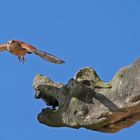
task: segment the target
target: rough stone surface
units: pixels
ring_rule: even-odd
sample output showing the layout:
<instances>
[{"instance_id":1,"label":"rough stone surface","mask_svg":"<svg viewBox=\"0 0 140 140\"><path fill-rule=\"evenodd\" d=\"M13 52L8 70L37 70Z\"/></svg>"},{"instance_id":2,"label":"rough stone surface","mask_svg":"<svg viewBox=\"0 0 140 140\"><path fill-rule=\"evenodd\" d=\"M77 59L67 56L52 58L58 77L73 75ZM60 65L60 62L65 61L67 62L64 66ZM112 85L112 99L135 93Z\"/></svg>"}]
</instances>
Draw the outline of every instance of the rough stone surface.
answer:
<instances>
[{"instance_id":1,"label":"rough stone surface","mask_svg":"<svg viewBox=\"0 0 140 140\"><path fill-rule=\"evenodd\" d=\"M35 90L35 98L41 99L45 102L47 106L52 106L52 108L48 107L42 110L38 115L38 119L40 123L50 126L55 127L59 127L86 128L92 130L111 133L114 133L120 130L131 126L140 120L140 58L132 64L119 70L114 77L109 83L105 83L101 80L93 68L87 67L79 71L73 78L69 80L67 84L57 83L54 82L49 78L42 75L37 75L33 82L33 86Z\"/></svg>"}]
</instances>

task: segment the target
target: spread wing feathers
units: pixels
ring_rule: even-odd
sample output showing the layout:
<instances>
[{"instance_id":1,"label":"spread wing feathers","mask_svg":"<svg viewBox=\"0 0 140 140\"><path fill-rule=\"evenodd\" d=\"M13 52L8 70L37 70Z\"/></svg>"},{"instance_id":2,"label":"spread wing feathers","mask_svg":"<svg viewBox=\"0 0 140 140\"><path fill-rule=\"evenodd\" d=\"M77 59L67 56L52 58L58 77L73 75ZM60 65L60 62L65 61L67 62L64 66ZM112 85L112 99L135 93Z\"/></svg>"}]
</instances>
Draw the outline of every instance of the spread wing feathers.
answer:
<instances>
[{"instance_id":1,"label":"spread wing feathers","mask_svg":"<svg viewBox=\"0 0 140 140\"><path fill-rule=\"evenodd\" d=\"M45 60L46 60L53 63L60 64L64 63L64 61L51 54L41 51L37 49L33 49L32 52L37 55L44 59Z\"/></svg>"},{"instance_id":2,"label":"spread wing feathers","mask_svg":"<svg viewBox=\"0 0 140 140\"><path fill-rule=\"evenodd\" d=\"M7 50L7 44L0 44L0 52L3 51Z\"/></svg>"},{"instance_id":3,"label":"spread wing feathers","mask_svg":"<svg viewBox=\"0 0 140 140\"><path fill-rule=\"evenodd\" d=\"M28 44L24 42L17 40L16 40L22 47L23 48L28 52L26 53L32 53L32 50L35 49L37 49L31 45Z\"/></svg>"},{"instance_id":4,"label":"spread wing feathers","mask_svg":"<svg viewBox=\"0 0 140 140\"><path fill-rule=\"evenodd\" d=\"M28 44L20 41L19 42L23 48L25 48L28 53L33 53L39 56L45 60L46 60L53 63L60 64L64 63L64 61L51 54L44 52L40 50L39 50L31 45Z\"/></svg>"}]
</instances>

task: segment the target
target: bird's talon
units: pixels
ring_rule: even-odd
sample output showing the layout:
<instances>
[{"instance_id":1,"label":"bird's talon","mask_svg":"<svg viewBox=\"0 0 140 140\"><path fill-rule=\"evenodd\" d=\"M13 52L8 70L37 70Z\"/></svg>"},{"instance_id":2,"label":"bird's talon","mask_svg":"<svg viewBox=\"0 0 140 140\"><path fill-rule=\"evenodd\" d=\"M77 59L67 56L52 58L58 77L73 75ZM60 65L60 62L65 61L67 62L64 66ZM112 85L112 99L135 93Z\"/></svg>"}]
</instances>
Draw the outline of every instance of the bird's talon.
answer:
<instances>
[{"instance_id":1,"label":"bird's talon","mask_svg":"<svg viewBox=\"0 0 140 140\"><path fill-rule=\"evenodd\" d=\"M18 57L19 62L21 62L21 57Z\"/></svg>"},{"instance_id":2,"label":"bird's talon","mask_svg":"<svg viewBox=\"0 0 140 140\"><path fill-rule=\"evenodd\" d=\"M23 65L25 61L26 63L26 59L23 57L21 60L22 63L23 61Z\"/></svg>"},{"instance_id":3,"label":"bird's talon","mask_svg":"<svg viewBox=\"0 0 140 140\"><path fill-rule=\"evenodd\" d=\"M23 62L23 65L26 60L24 57L22 57L18 56L20 57L18 57L19 62Z\"/></svg>"}]
</instances>

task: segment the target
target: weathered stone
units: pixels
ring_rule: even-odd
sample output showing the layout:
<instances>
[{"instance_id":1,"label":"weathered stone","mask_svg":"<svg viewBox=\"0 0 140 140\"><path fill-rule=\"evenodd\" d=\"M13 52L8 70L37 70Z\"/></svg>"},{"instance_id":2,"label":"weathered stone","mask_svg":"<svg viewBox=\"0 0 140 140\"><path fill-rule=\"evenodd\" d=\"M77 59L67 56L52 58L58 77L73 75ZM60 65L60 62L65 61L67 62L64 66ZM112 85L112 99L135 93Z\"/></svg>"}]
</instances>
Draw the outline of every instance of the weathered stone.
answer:
<instances>
[{"instance_id":1,"label":"weathered stone","mask_svg":"<svg viewBox=\"0 0 140 140\"><path fill-rule=\"evenodd\" d=\"M131 126L140 120L140 58L134 64L130 65L119 70L112 80L107 84L102 81L99 77L94 69L87 67L79 71L74 77L74 78L69 80L67 84L56 83L47 77L41 75L37 75L34 80L33 85L36 92L35 97L44 101L48 106L52 106L52 109L48 107L42 110L42 112L38 114L38 118L39 122L49 126L58 127L86 128L92 130L101 131L103 132L114 133L124 128Z\"/></svg>"}]
</instances>

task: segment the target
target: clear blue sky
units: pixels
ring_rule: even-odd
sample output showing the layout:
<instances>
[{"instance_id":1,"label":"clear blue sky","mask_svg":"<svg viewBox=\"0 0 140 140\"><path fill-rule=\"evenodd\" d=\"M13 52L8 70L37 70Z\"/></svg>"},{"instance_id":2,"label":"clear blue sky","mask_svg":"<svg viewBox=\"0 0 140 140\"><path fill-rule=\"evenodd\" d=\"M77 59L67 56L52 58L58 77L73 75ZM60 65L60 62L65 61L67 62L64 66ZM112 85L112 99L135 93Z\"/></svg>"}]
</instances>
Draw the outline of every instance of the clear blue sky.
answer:
<instances>
[{"instance_id":1,"label":"clear blue sky","mask_svg":"<svg viewBox=\"0 0 140 140\"><path fill-rule=\"evenodd\" d=\"M69 78L73 77L75 72L79 69L85 66L91 66L95 68L103 80L107 81L111 80L113 76L120 68L133 62L136 58L140 56L140 0L0 0L0 16L1 20L0 25L0 43L4 43L8 40L17 39L27 42L36 46L43 50L56 55L65 60L67 64L61 65L57 65L51 64L33 55L28 55L26 64L22 64L18 62L16 57L7 52L7 53L0 53L0 140L27 140L31 139L36 140L48 139L55 140L70 140L74 139L79 140L103 140L101 139L114 140L122 139L129 140L136 139L139 134L140 126L138 123L132 127L121 131L116 134L108 134L91 131L84 129L77 130L68 128L56 128L48 127L39 123L36 118L37 115L45 105L42 101L34 99L34 91L32 87L32 81L36 74L40 73L51 77L53 80L66 83Z\"/></svg>"}]
</instances>

